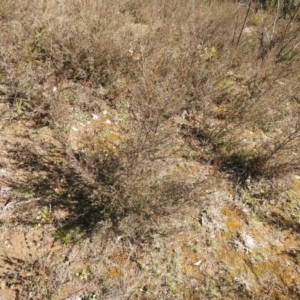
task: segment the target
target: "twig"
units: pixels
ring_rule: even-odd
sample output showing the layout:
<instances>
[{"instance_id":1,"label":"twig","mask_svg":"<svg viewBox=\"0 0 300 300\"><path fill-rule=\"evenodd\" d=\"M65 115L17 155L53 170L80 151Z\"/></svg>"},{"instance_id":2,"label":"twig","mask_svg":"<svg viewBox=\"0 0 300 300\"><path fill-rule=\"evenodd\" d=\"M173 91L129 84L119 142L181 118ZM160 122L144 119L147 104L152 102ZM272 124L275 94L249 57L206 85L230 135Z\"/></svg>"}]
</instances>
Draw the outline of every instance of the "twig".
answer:
<instances>
[{"instance_id":1,"label":"twig","mask_svg":"<svg viewBox=\"0 0 300 300\"><path fill-rule=\"evenodd\" d=\"M240 32L239 37L237 41L236 45L238 45L243 31L245 26L246 21L251 7L252 0L250 0L247 12L244 20L243 25Z\"/></svg>"}]
</instances>

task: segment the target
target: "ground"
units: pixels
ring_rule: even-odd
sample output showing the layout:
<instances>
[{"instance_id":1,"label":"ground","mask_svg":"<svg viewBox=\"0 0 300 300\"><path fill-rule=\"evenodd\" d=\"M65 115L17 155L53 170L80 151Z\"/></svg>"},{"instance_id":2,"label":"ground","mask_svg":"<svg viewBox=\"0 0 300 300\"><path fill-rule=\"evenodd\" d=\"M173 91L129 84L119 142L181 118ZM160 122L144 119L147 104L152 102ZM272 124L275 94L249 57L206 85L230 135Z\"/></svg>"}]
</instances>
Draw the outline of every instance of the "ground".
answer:
<instances>
[{"instance_id":1,"label":"ground","mask_svg":"<svg viewBox=\"0 0 300 300\"><path fill-rule=\"evenodd\" d=\"M245 1L180 1L168 2L157 0L146 2L136 0L117 1L24 1L0 4L0 26L3 37L0 54L0 300L49 299L53 300L204 299L300 299L300 133L299 7L291 6L288 14L267 0L267 10L253 10Z\"/></svg>"},{"instance_id":2,"label":"ground","mask_svg":"<svg viewBox=\"0 0 300 300\"><path fill-rule=\"evenodd\" d=\"M48 198L33 197L29 186L23 186L22 182L29 172L23 169L25 162L12 158L9 147L13 144L29 145L34 153L38 152L41 159L54 159L49 152L49 144L59 149L59 143L51 136L53 132L47 127L43 127L38 130L32 130L29 123L12 119L4 119L2 124L1 193L1 299L40 299L50 297L55 299L100 299L218 299L224 296L228 299L241 298L289 299L291 294L296 296L299 292L299 225L297 215L299 219L300 180L298 175L289 175L282 190L281 203L273 203L252 197L247 189L237 192L228 178L222 174L213 170L210 165L179 158L166 169L162 169L162 173L175 174L179 172L186 180L201 180L202 184L209 187L208 182L214 187L201 192L202 204L190 202L168 216L151 221L161 223L150 235L149 239L135 241L126 235L126 228L120 236L110 233L109 224L100 221L97 227L96 234L86 235L74 226L66 227L64 232L58 229L72 213L65 205L56 204L51 193ZM84 124L76 121L68 137L72 147L79 147L81 135L85 136L87 131L100 121L101 117ZM50 170L30 171L32 177L49 176ZM53 194L59 193L59 181L55 182ZM108 118L106 112L102 121L108 126L112 125L105 122ZM67 196L65 200L71 204L72 198Z\"/></svg>"}]
</instances>

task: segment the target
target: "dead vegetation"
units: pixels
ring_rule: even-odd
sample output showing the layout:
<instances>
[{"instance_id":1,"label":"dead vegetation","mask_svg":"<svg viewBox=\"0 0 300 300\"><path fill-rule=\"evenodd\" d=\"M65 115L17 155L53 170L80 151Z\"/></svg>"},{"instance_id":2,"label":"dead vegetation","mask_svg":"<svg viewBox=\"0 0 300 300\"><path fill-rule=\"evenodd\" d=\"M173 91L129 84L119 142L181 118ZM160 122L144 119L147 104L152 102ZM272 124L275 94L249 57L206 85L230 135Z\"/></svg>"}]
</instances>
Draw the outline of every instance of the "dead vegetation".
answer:
<instances>
[{"instance_id":1,"label":"dead vegetation","mask_svg":"<svg viewBox=\"0 0 300 300\"><path fill-rule=\"evenodd\" d=\"M300 291L299 209L300 123L299 5L294 1L265 1L265 7L257 6L257 1L144 1L134 0L110 1L53 1L0 1L1 44L0 49L0 126L1 130L0 191L1 259L0 272L2 297L8 299L298 299ZM26 253L18 252L20 236L24 237L28 246L31 241L35 250L24 247ZM42 241L51 245L43 248L33 235L42 229L44 233Z\"/></svg>"}]
</instances>

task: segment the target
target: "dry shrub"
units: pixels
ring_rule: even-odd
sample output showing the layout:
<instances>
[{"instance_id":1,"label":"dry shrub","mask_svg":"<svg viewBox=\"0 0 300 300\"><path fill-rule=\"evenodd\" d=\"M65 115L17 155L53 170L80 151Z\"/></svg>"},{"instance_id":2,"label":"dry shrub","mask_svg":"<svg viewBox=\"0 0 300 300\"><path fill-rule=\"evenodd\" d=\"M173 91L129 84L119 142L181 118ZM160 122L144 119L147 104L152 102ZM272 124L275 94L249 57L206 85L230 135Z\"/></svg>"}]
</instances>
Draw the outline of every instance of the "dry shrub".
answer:
<instances>
[{"instance_id":1,"label":"dry shrub","mask_svg":"<svg viewBox=\"0 0 300 300\"><path fill-rule=\"evenodd\" d=\"M87 135L80 155L79 166L94 182L90 192L89 198L99 218L110 221L116 232L140 238L144 238L158 225L157 221L163 217L171 214L190 202L192 198L191 194L198 179L193 182L185 182L182 178L173 176L168 170L172 161L176 161L179 149L176 143L178 135L173 128L168 130L152 122L161 120L151 120L147 122L139 123L125 123L118 131L114 131L100 124L96 125L94 131Z\"/></svg>"},{"instance_id":2,"label":"dry shrub","mask_svg":"<svg viewBox=\"0 0 300 300\"><path fill-rule=\"evenodd\" d=\"M104 244L112 235L114 246L117 233L119 243L148 242L164 230L173 231L184 222L177 220L169 221L169 215L181 209L183 205L190 205L198 212L203 205L215 212L207 222L210 229L197 234L197 239L209 237L219 221L214 219L226 202L236 201L242 203L279 198L288 185L281 186L268 178L279 174L299 169L299 73L299 19L295 9L291 14L284 14L268 2L267 10L248 8L249 1L215 1L183 0L171 1L113 0L18 1L0 1L0 21L2 42L0 46L0 99L14 108L12 117L32 127L22 135L22 144L12 141L9 149L18 169L31 176L15 183L14 189L22 189L15 199L21 199L30 187L27 197L40 199L67 213L63 217L48 221L60 227L55 236L66 244L78 241L82 236L81 228L90 233L100 227L105 236ZM151 274L149 281L154 291L168 299L181 298L177 287L168 287L165 278ZM210 287L222 290L224 286L221 272L219 277L198 284L204 288L185 293L192 299L203 296L212 297ZM203 174L198 170L193 178L186 165L202 164L219 177ZM178 267L182 294L187 289L185 283L191 279L179 262ZM230 183L216 170L230 172L235 180L244 185L233 190ZM34 202L22 214L24 223L29 224ZM238 294L236 283L232 276L226 289L232 289L232 298ZM197 253L193 253L193 261L184 263L197 270L195 265ZM200 227L201 215L195 217L195 226ZM171 249L170 264L177 250ZM127 253L128 261L136 259ZM155 297L145 292L142 297ZM42 128L46 129L41 139ZM222 189L227 189L224 198ZM214 163L215 168L206 166ZM206 175L209 180L201 181ZM249 179L259 177L258 181Z\"/></svg>"},{"instance_id":3,"label":"dry shrub","mask_svg":"<svg viewBox=\"0 0 300 300\"><path fill-rule=\"evenodd\" d=\"M205 109L195 110L195 116L198 120L194 126L193 132L202 140L207 140L212 147L208 154L220 163L221 167L236 170L238 175L245 179L250 175L254 176L258 175L271 176L299 168L299 115L299 89L298 85L299 59L298 45L299 41L299 25L296 19L286 19L278 16L277 12L267 13L251 11L244 24L247 7L242 6L232 14L225 14L220 22L224 25L215 34L218 38L222 32L227 37L233 38L222 43L222 47L206 48L206 52L210 52L212 57L206 62L212 70L207 76L210 80L210 84L203 99L205 103ZM240 32L245 28L250 31L243 31L240 40L235 32ZM254 27L252 22L254 17L258 17L259 21ZM236 20L235 26L228 19ZM216 69L218 73L214 73Z\"/></svg>"},{"instance_id":4,"label":"dry shrub","mask_svg":"<svg viewBox=\"0 0 300 300\"><path fill-rule=\"evenodd\" d=\"M250 175L271 175L299 167L299 65L298 60L299 24L295 14L287 19L275 11L248 10L247 3L190 0L186 1L166 2L158 0L150 1L78 1L26 1L2 2L1 7L1 25L3 29L3 42L1 48L2 63L1 67L2 85L8 86L4 96L15 107L16 117L23 115L33 117L38 126L48 125L59 131L59 136L66 141L61 130L70 111L78 109L89 113L101 110L101 101L126 115L125 125L119 134L125 136L116 152L103 148L103 133L91 136L79 163L94 179L98 187L92 189L93 198L101 202L104 210L112 215L127 216L129 212L142 213L147 216L171 210L172 203L180 203L189 188L175 178L161 180L159 169L163 160L174 154L179 136L178 131L172 120L186 111L193 124L181 132L181 136L192 135L205 150L205 159L216 162L222 168L234 170L245 179ZM79 98L78 87L88 88L90 92Z\"/></svg>"}]
</instances>

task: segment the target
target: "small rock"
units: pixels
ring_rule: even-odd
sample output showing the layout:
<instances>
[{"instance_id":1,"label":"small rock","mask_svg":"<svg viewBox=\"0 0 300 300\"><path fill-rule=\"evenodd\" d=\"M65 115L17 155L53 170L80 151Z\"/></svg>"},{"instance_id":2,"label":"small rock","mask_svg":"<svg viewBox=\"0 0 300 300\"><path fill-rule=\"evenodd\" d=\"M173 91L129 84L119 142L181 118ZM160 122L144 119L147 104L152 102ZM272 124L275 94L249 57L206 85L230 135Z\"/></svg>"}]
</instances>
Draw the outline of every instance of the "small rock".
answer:
<instances>
[{"instance_id":1,"label":"small rock","mask_svg":"<svg viewBox=\"0 0 300 300\"><path fill-rule=\"evenodd\" d=\"M6 289L6 285L5 281L1 281L0 284L0 289Z\"/></svg>"},{"instance_id":2,"label":"small rock","mask_svg":"<svg viewBox=\"0 0 300 300\"><path fill-rule=\"evenodd\" d=\"M253 27L246 27L245 29L244 27L243 33L247 34L251 34L256 31L255 30Z\"/></svg>"},{"instance_id":3,"label":"small rock","mask_svg":"<svg viewBox=\"0 0 300 300\"><path fill-rule=\"evenodd\" d=\"M99 119L99 116L95 114L92 113L91 116L92 114L92 119L95 120ZM105 112L105 115L108 113L106 111L103 112L104 115L104 112Z\"/></svg>"},{"instance_id":4,"label":"small rock","mask_svg":"<svg viewBox=\"0 0 300 300\"><path fill-rule=\"evenodd\" d=\"M195 266L199 266L201 264L202 260L200 260L195 263L194 264Z\"/></svg>"},{"instance_id":5,"label":"small rock","mask_svg":"<svg viewBox=\"0 0 300 300\"><path fill-rule=\"evenodd\" d=\"M246 234L247 233L243 233L242 232L241 237L246 247L250 248L250 249L255 247L256 245L255 241L254 240L251 236Z\"/></svg>"},{"instance_id":6,"label":"small rock","mask_svg":"<svg viewBox=\"0 0 300 300\"><path fill-rule=\"evenodd\" d=\"M81 300L81 297L79 296L73 296L69 297L64 299L65 300Z\"/></svg>"}]
</instances>

